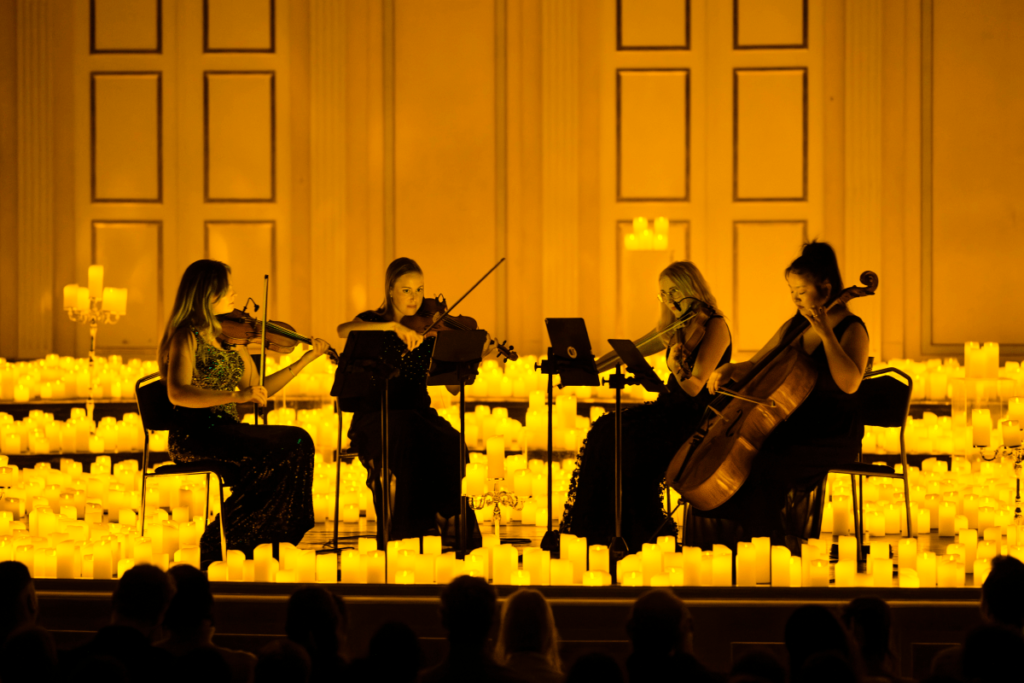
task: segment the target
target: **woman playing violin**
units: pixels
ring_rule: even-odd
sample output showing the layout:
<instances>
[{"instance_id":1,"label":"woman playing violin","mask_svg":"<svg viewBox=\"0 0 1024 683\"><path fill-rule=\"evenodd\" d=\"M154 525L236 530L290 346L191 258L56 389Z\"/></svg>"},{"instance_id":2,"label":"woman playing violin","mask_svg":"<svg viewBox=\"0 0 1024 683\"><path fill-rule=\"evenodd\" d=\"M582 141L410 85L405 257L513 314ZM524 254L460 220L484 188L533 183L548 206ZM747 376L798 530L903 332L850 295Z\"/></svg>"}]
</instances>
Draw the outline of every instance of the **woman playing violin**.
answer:
<instances>
[{"instance_id":1,"label":"woman playing violin","mask_svg":"<svg viewBox=\"0 0 1024 683\"><path fill-rule=\"evenodd\" d=\"M642 350L649 354L667 346L666 359L673 374L668 381L669 393L660 395L658 400L625 410L622 421L622 533L630 551L639 550L665 521L665 513L660 504L663 478L670 460L694 429L710 397L705 385L715 368L731 359L731 338L729 329L703 276L693 263L684 261L671 264L659 275L660 314L656 331L666 330L681 317L699 313L678 335L660 335L654 347L644 343ZM614 537L615 525L613 506L614 484L614 416L610 414L597 419L587 437L577 462L561 527L562 531L587 538L590 543L606 543ZM663 531L667 535L675 533L670 520ZM698 337L697 343L685 343Z\"/></svg>"},{"instance_id":2,"label":"woman playing violin","mask_svg":"<svg viewBox=\"0 0 1024 683\"><path fill-rule=\"evenodd\" d=\"M389 538L398 539L441 534L454 543L455 526L450 525L459 513L461 490L459 458L461 435L431 407L426 381L436 336L426 336L406 324L415 325L414 319L426 317L428 299L424 300L424 278L422 270L411 258L398 258L389 265L385 274L384 301L378 309L361 313L353 320L338 326L338 335L343 338L357 331L392 331L383 354L400 368L400 374L388 384L389 466L396 481ZM366 397L355 410L349 433L353 447L368 470L367 484L374 490L375 504L380 512L379 492L373 482L380 482L381 436L380 405L379 397ZM471 548L474 538L479 545L479 532L473 515L467 520ZM450 387L449 392L458 393L459 386Z\"/></svg>"},{"instance_id":3,"label":"woman playing violin","mask_svg":"<svg viewBox=\"0 0 1024 683\"><path fill-rule=\"evenodd\" d=\"M832 305L844 288L835 254L829 244L813 242L804 246L802 253L786 270L786 278L797 312L753 358L743 363L724 365L712 374L707 387L713 394L732 380L742 380L754 365L778 345L792 324L803 318L811 325L794 343L801 345L819 372L813 390L800 406L768 436L754 461L749 478L727 502L711 510L687 515L686 543L710 548L713 543L733 544L760 536L771 536L773 544L787 545L798 554L801 540L819 536L821 499L828 470L856 460L863 434L855 396L868 363L868 333L862 320L840 301Z\"/></svg>"},{"instance_id":4,"label":"woman playing violin","mask_svg":"<svg viewBox=\"0 0 1024 683\"><path fill-rule=\"evenodd\" d=\"M175 408L178 423L169 433L169 451L174 462L187 463L196 460L216 460L237 465L238 473L231 496L224 503L228 548L244 551L249 558L257 545L269 542L300 543L305 532L313 527L312 488L314 445L308 433L299 427L243 425L238 418L237 403L263 404L329 347L324 340L314 340L313 347L297 363L265 378L264 386L259 386L259 374L245 346L227 347L218 342L220 326L216 316L234 311L235 294L230 283L230 267L213 259L192 262L183 275L158 353L159 371L167 383L168 397ZM202 567L221 558L218 523L208 525L200 543Z\"/></svg>"}]
</instances>

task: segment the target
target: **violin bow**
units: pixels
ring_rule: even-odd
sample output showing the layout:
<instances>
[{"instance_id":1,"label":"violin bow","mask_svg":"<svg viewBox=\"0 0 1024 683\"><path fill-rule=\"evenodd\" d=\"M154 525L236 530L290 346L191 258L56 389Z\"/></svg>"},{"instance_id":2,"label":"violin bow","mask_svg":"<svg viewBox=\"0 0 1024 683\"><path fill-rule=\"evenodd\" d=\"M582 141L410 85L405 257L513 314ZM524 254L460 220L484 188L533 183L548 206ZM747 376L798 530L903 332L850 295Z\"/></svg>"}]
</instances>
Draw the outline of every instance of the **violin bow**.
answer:
<instances>
[{"instance_id":1,"label":"violin bow","mask_svg":"<svg viewBox=\"0 0 1024 683\"><path fill-rule=\"evenodd\" d=\"M268 319L268 303L269 281L269 274L265 274L264 279L264 303L263 308L264 312L261 336L260 375L260 386L265 386L266 367L267 363L266 352L267 347L266 342L266 335ZM264 406L263 415L264 426L268 425L269 406ZM260 405L255 406L257 422L260 414Z\"/></svg>"},{"instance_id":2,"label":"violin bow","mask_svg":"<svg viewBox=\"0 0 1024 683\"><path fill-rule=\"evenodd\" d=\"M506 260L503 256L499 261L460 297L455 303L448 307L446 312L424 330L424 335L428 332L446 316L451 314L454 309L492 273Z\"/></svg>"}]
</instances>

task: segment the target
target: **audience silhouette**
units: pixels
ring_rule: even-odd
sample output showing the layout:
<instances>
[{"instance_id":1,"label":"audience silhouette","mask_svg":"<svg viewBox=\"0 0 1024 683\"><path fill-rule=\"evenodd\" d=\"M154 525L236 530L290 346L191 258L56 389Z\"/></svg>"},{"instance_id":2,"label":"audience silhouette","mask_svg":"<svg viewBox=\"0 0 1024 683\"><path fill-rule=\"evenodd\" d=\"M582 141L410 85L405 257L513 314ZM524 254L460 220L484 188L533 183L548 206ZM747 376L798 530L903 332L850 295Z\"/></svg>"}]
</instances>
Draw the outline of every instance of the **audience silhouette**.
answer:
<instances>
[{"instance_id":1,"label":"audience silhouette","mask_svg":"<svg viewBox=\"0 0 1024 683\"><path fill-rule=\"evenodd\" d=\"M634 604L626 628L633 649L626 662L626 669L631 683L676 678L698 682L720 680L693 657L693 621L689 611L681 600L673 593L666 589L657 589L643 593Z\"/></svg>"},{"instance_id":2,"label":"audience silhouette","mask_svg":"<svg viewBox=\"0 0 1024 683\"><path fill-rule=\"evenodd\" d=\"M313 683L335 683L343 679L347 665L343 653L347 640L347 612L342 598L320 587L304 587L296 591L289 599L285 630L289 640L304 649L309 657L311 667L309 680Z\"/></svg>"},{"instance_id":3,"label":"audience silhouette","mask_svg":"<svg viewBox=\"0 0 1024 683\"><path fill-rule=\"evenodd\" d=\"M565 683L612 683L662 681L758 683L913 683L897 673L890 641L893 614L887 602L875 597L858 597L843 607L841 619L820 605L805 605L793 611L783 628L788 667L770 652L755 649L736 660L727 678L708 670L693 655L694 621L685 604L669 589L648 590L634 602L625 628L632 648L623 668L608 652L583 653L563 675L559 633L551 606L540 590L519 588L505 599L497 620L497 592L484 579L460 575L442 590L439 619L447 634L448 652L440 664L421 672L424 657L417 634L406 624L392 620L381 625L370 639L366 656L347 665L348 616L344 599L320 586L299 587L288 600L284 639L268 643L256 656L214 644L214 597L205 572L180 564L166 573L154 566L139 565L125 572L113 594L110 624L100 629L88 643L58 654L52 635L38 624L39 602L28 569L18 561L0 562L0 679L1 683L121 682L253 683L345 683L446 683L450 681ZM1024 660L1024 564L1011 556L996 557L981 592L980 611L984 624L968 633L963 644L936 655L927 683L986 683L1019 679L1020 662ZM489 645L497 622L497 635L493 656Z\"/></svg>"},{"instance_id":4,"label":"audience silhouette","mask_svg":"<svg viewBox=\"0 0 1024 683\"><path fill-rule=\"evenodd\" d=\"M475 683L517 681L525 680L495 662L488 651L487 646L495 615L496 593L485 579L463 575L455 578L444 590L441 596L440 618L443 628L447 631L449 650L445 659L442 663L424 672L420 679L424 683L448 683L471 681Z\"/></svg>"},{"instance_id":5,"label":"audience silhouette","mask_svg":"<svg viewBox=\"0 0 1024 683\"><path fill-rule=\"evenodd\" d=\"M206 574L189 565L179 565L171 568L168 572L175 582L176 590L164 617L163 624L165 639L158 643L159 647L176 656L183 658L195 652L209 650L215 651L223 662L228 666L230 673L224 680L233 683L246 683L251 680L257 659L252 653L221 648L214 644L212 638L215 631L213 610L214 600Z\"/></svg>"},{"instance_id":6,"label":"audience silhouette","mask_svg":"<svg viewBox=\"0 0 1024 683\"><path fill-rule=\"evenodd\" d=\"M553 613L545 597L537 590L525 588L517 591L504 601L501 612L501 619L495 654L495 660L520 676L538 683L560 683L564 680L559 653L559 637Z\"/></svg>"},{"instance_id":7,"label":"audience silhouette","mask_svg":"<svg viewBox=\"0 0 1024 683\"><path fill-rule=\"evenodd\" d=\"M175 590L173 580L159 568L151 565L141 565L127 570L118 583L113 595L111 624L98 631L92 641L66 654L64 665L66 675L77 679L76 669L89 660L96 658L108 658L121 665L130 682L176 681L177 658L152 644L160 638L162 620Z\"/></svg>"}]
</instances>

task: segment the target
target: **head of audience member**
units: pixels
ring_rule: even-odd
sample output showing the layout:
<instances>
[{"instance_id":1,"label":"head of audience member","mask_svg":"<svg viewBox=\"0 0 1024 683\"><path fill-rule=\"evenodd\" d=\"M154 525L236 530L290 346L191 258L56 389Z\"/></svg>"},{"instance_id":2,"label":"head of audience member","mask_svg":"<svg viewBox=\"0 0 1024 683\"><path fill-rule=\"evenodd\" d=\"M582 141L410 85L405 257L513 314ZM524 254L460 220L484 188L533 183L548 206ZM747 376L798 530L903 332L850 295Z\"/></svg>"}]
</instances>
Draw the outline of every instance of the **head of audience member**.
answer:
<instances>
[{"instance_id":1,"label":"head of audience member","mask_svg":"<svg viewBox=\"0 0 1024 683\"><path fill-rule=\"evenodd\" d=\"M347 611L341 598L320 587L311 587L300 588L290 597L287 608L286 631L289 640L302 646L312 659L337 657L342 655L347 640Z\"/></svg>"},{"instance_id":2,"label":"head of audience member","mask_svg":"<svg viewBox=\"0 0 1024 683\"><path fill-rule=\"evenodd\" d=\"M561 671L561 664L559 653L559 637L552 610L544 596L537 590L525 588L515 592L503 603L495 659L500 663L506 663L509 657L518 653L530 653L542 655L553 670Z\"/></svg>"},{"instance_id":3,"label":"head of audience member","mask_svg":"<svg viewBox=\"0 0 1024 683\"><path fill-rule=\"evenodd\" d=\"M207 639L212 633L214 600L206 574L190 565L178 565L171 568L168 573L174 581L176 590L163 619L163 629L174 638L182 640Z\"/></svg>"},{"instance_id":4,"label":"head of audience member","mask_svg":"<svg viewBox=\"0 0 1024 683\"><path fill-rule=\"evenodd\" d=\"M863 679L858 669L850 659L836 651L827 651L813 654L804 661L800 669L794 671L791 677L792 683L860 683Z\"/></svg>"},{"instance_id":5,"label":"head of audience member","mask_svg":"<svg viewBox=\"0 0 1024 683\"><path fill-rule=\"evenodd\" d=\"M1024 660L1024 638L1019 629L1014 629L1004 625L988 624L972 630L967 637L964 644L962 664L964 680L974 683L993 683L1014 680L1019 680L1020 663Z\"/></svg>"},{"instance_id":6,"label":"head of audience member","mask_svg":"<svg viewBox=\"0 0 1024 683\"><path fill-rule=\"evenodd\" d=\"M795 610L788 620L785 627L785 643L789 659L789 669L792 675L802 670L805 663L814 655L827 652L833 652L848 660L851 658L852 646L848 635L836 617L827 609L819 605L804 605Z\"/></svg>"},{"instance_id":7,"label":"head of audience member","mask_svg":"<svg viewBox=\"0 0 1024 683\"><path fill-rule=\"evenodd\" d=\"M41 628L30 626L18 630L9 637L0 652L0 679L5 683L56 683L59 675L57 652L53 639L47 631Z\"/></svg>"},{"instance_id":8,"label":"head of audience member","mask_svg":"<svg viewBox=\"0 0 1024 683\"><path fill-rule=\"evenodd\" d=\"M15 561L0 562L0 645L16 630L30 626L35 623L38 611L38 603L32 579L26 565Z\"/></svg>"},{"instance_id":9,"label":"head of audience member","mask_svg":"<svg viewBox=\"0 0 1024 683\"><path fill-rule=\"evenodd\" d=\"M289 640L279 640L266 645L259 651L254 673L253 683L279 683L283 681L289 681L295 683L308 683L311 669L311 664L309 656L303 647Z\"/></svg>"},{"instance_id":10,"label":"head of audience member","mask_svg":"<svg viewBox=\"0 0 1024 683\"><path fill-rule=\"evenodd\" d=\"M119 581L113 596L112 624L135 628L152 641L160 635L160 626L175 591L173 579L158 567L151 565L138 565L126 571Z\"/></svg>"},{"instance_id":11,"label":"head of audience member","mask_svg":"<svg viewBox=\"0 0 1024 683\"><path fill-rule=\"evenodd\" d=\"M423 663L423 655L418 638L413 630L407 625L401 622L389 621L380 626L369 641L368 652L369 661L377 679L389 683L412 682L416 680L419 670Z\"/></svg>"},{"instance_id":12,"label":"head of audience member","mask_svg":"<svg viewBox=\"0 0 1024 683\"><path fill-rule=\"evenodd\" d=\"M232 680L233 673L230 666L218 650L211 647L198 647L182 655L178 661L180 671L187 675L188 683L224 683Z\"/></svg>"},{"instance_id":13,"label":"head of audience member","mask_svg":"<svg viewBox=\"0 0 1024 683\"><path fill-rule=\"evenodd\" d=\"M843 623L857 645L864 663L873 671L882 667L891 653L889 644L891 627L891 610L885 601L875 597L861 597L853 600L845 606L842 615Z\"/></svg>"},{"instance_id":14,"label":"head of audience member","mask_svg":"<svg viewBox=\"0 0 1024 683\"><path fill-rule=\"evenodd\" d=\"M784 665L770 652L766 650L753 650L740 657L733 665L728 679L730 683L786 683L787 675Z\"/></svg>"},{"instance_id":15,"label":"head of audience member","mask_svg":"<svg viewBox=\"0 0 1024 683\"><path fill-rule=\"evenodd\" d=\"M646 656L670 656L680 651L688 653L692 652L693 630L692 616L683 602L673 593L665 589L657 589L646 592L637 599L632 608L626 628L634 653Z\"/></svg>"},{"instance_id":16,"label":"head of audience member","mask_svg":"<svg viewBox=\"0 0 1024 683\"><path fill-rule=\"evenodd\" d=\"M1024 564L1014 557L1006 556L996 556L991 563L991 570L982 587L981 611L988 622L1011 627L1019 630L1024 628Z\"/></svg>"},{"instance_id":17,"label":"head of audience member","mask_svg":"<svg viewBox=\"0 0 1024 683\"><path fill-rule=\"evenodd\" d=\"M486 643L494 621L496 602L496 591L482 578L462 575L455 578L445 589L441 596L441 606L440 610L442 625L447 630L449 643L452 647L467 650L482 650Z\"/></svg>"},{"instance_id":18,"label":"head of audience member","mask_svg":"<svg viewBox=\"0 0 1024 683\"><path fill-rule=\"evenodd\" d=\"M593 652L581 656L574 662L565 678L565 683L624 683L625 679L619 663L609 655L601 652Z\"/></svg>"}]
</instances>

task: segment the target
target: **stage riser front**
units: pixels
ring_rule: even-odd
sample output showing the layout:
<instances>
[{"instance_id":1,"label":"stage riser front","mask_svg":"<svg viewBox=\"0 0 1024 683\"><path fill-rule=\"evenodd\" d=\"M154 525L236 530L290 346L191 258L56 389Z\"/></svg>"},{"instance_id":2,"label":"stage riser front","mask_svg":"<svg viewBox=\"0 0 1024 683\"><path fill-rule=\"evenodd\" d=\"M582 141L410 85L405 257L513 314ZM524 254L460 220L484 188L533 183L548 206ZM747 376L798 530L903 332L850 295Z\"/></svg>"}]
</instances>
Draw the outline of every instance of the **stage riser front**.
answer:
<instances>
[{"instance_id":1,"label":"stage riser front","mask_svg":"<svg viewBox=\"0 0 1024 683\"><path fill-rule=\"evenodd\" d=\"M977 589L875 589L774 589L766 588L675 589L691 610L695 625L695 650L701 660L714 669L726 672L737 657L758 646L785 655L782 643L786 620L799 605L820 604L838 614L848 601L861 595L875 595L889 601L893 616L893 651L903 675L923 678L936 651L962 641L968 630L981 624ZM629 588L592 589L551 587L542 589L551 603L563 642L562 655L566 663L589 651L603 651L624 662L630 650L624 629L632 603L645 589ZM349 650L355 657L365 653L370 635L383 623L394 620L407 623L419 634L428 665L440 660L446 649L438 612L440 587L335 586L329 587L345 597L351 624ZM247 584L215 584L217 642L226 647L255 651L270 640L283 637L287 600L295 586ZM109 622L111 593L116 583L37 580L42 625L54 632L59 648L72 647L89 639L92 633ZM502 586L498 592L505 597L515 589Z\"/></svg>"}]
</instances>

